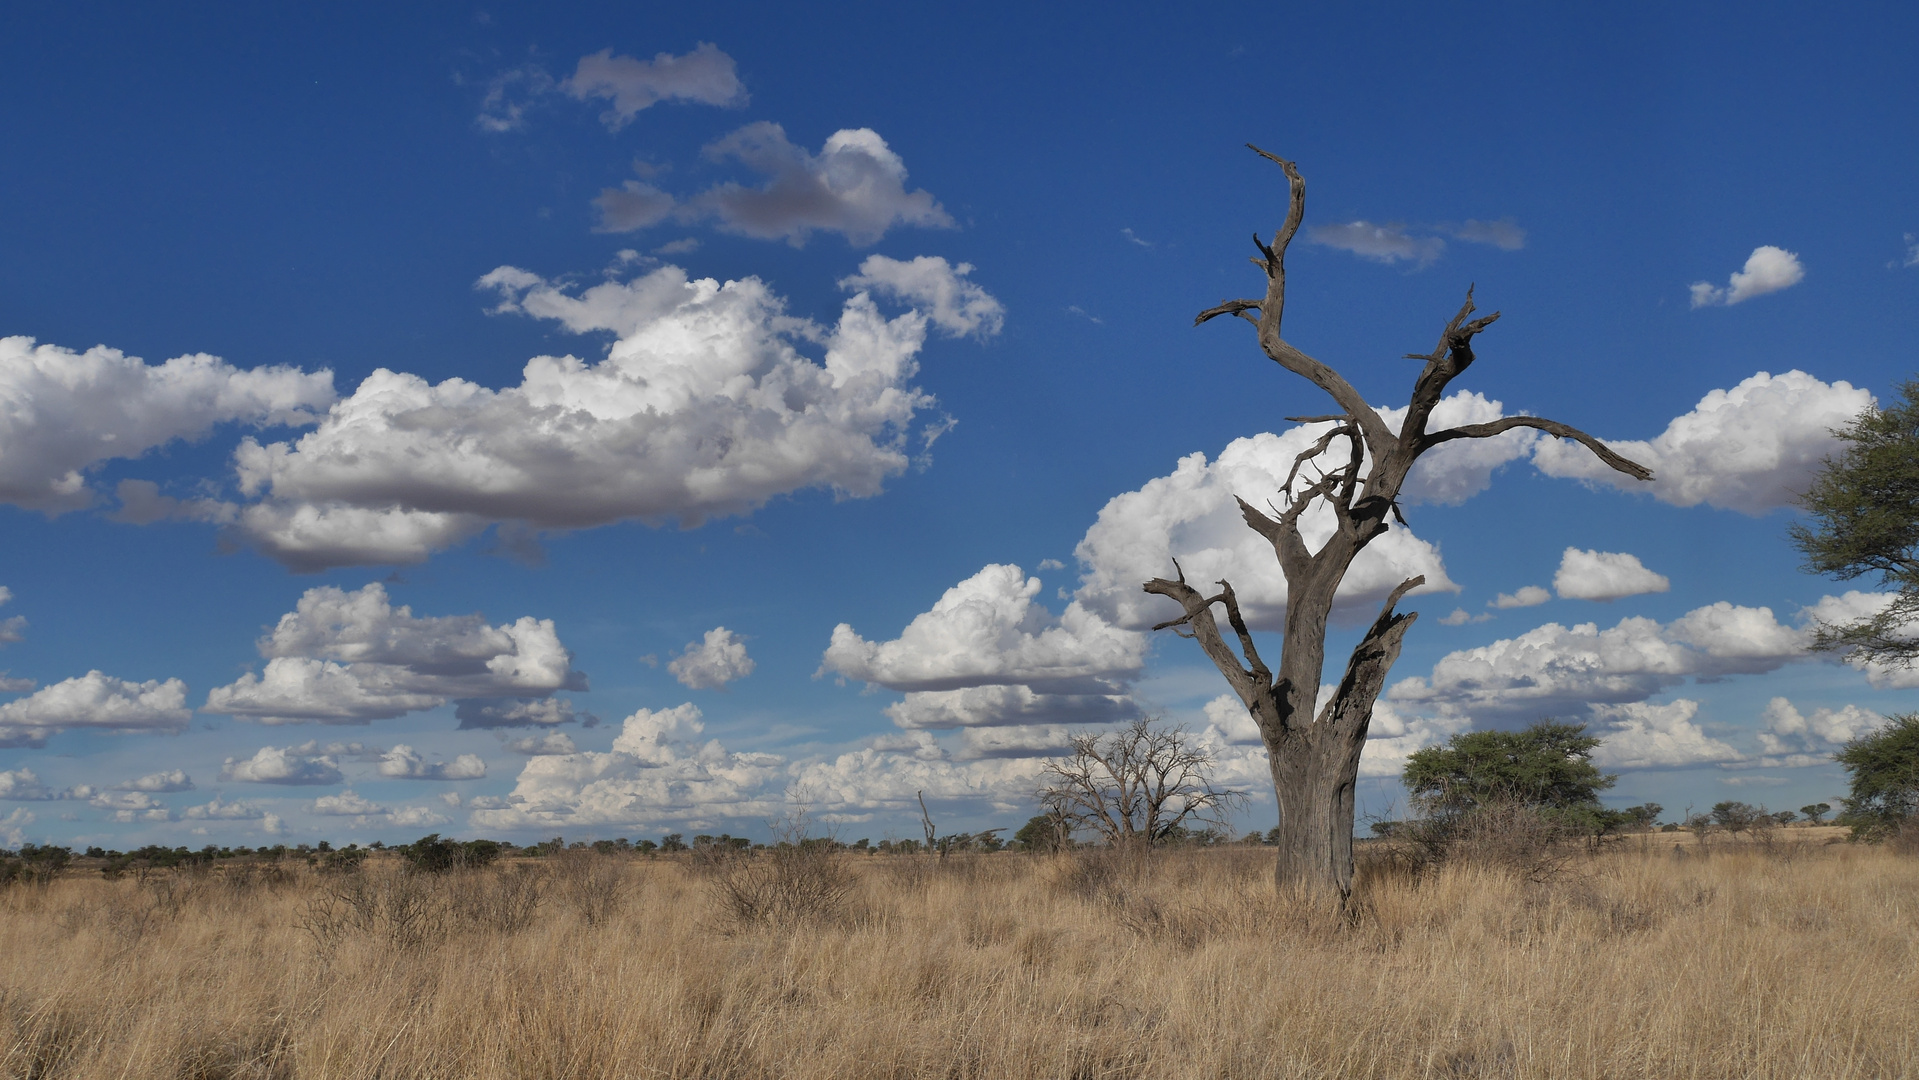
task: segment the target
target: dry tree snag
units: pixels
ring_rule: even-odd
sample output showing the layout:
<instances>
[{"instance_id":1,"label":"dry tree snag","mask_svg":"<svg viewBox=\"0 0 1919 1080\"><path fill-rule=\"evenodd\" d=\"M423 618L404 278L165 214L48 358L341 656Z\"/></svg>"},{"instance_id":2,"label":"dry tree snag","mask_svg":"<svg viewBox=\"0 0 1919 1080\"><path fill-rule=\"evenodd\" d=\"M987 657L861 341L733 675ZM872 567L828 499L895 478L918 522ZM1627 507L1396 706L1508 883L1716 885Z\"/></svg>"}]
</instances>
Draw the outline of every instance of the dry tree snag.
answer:
<instances>
[{"instance_id":1,"label":"dry tree snag","mask_svg":"<svg viewBox=\"0 0 1919 1080\"><path fill-rule=\"evenodd\" d=\"M1325 658L1325 636L1336 590L1360 550L1388 529L1389 514L1404 524L1396 500L1419 455L1452 440L1488 438L1521 427L1580 442L1615 470L1645 481L1651 471L1614 453L1597 439L1557 421L1520 415L1428 433L1427 420L1448 386L1473 363L1472 339L1499 317L1497 313L1475 319L1471 290L1431 353L1406 356L1422 362L1402 428L1396 433L1337 371L1293 346L1280 335L1285 293L1284 255L1304 216L1304 182L1294 163L1247 144L1284 171L1290 186L1290 208L1270 247L1253 235L1267 283L1264 298L1228 300L1197 315L1196 326L1222 315L1238 316L1256 327L1258 343L1270 359L1325 391L1341 411L1330 416L1288 417L1289 421L1335 425L1296 459L1273 516L1239 499L1245 523L1272 543L1288 587L1280 666L1276 676L1261 660L1228 582L1207 597L1184 580L1153 579L1143 590L1179 601L1185 614L1158 626L1197 640L1246 706L1262 734L1279 807L1277 884L1350 893L1353 873L1352 834L1356 777L1373 707L1416 613L1394 614L1397 601L1425 580L1416 576L1395 588L1350 658L1333 695L1315 716ZM1316 502L1330 509L1337 527L1316 553L1302 537L1298 519ZM1224 639L1212 609L1221 604L1244 659Z\"/></svg>"}]
</instances>

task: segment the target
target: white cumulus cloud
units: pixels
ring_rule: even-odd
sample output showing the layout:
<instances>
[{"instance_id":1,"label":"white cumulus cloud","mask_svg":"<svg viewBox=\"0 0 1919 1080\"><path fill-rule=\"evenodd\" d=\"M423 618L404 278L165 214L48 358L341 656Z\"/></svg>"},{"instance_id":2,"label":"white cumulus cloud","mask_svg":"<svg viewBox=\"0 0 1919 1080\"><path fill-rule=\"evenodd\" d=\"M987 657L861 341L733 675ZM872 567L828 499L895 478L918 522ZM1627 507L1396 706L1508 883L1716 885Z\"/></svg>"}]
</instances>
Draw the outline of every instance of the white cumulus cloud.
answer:
<instances>
[{"instance_id":1,"label":"white cumulus cloud","mask_svg":"<svg viewBox=\"0 0 1919 1080\"><path fill-rule=\"evenodd\" d=\"M0 771L0 800L27 801L43 801L58 798L58 793L46 786L32 770L23 767L16 770Z\"/></svg>"},{"instance_id":2,"label":"white cumulus cloud","mask_svg":"<svg viewBox=\"0 0 1919 1080\"><path fill-rule=\"evenodd\" d=\"M528 362L520 385L495 391L457 378L437 384L385 369L374 372L312 432L291 443L244 440L235 455L242 493L263 499L242 509L236 528L261 550L296 569L420 560L497 522L533 529L574 529L633 519L695 526L709 517L747 513L777 495L822 487L841 497L869 497L911 462L914 418L934 400L910 384L930 325L972 323L985 333L985 301L959 269L941 286L936 268L915 262L910 276L877 269L890 294L930 304L887 319L866 287L847 300L834 327L786 315L784 301L758 280L690 280L679 267L664 266L631 281L607 281L577 293L520 269L500 267L479 282L502 297L495 310L556 320L573 333L610 332L617 337L603 361L543 355ZM799 345L817 345L824 356L816 362Z\"/></svg>"},{"instance_id":3,"label":"white cumulus cloud","mask_svg":"<svg viewBox=\"0 0 1919 1080\"><path fill-rule=\"evenodd\" d=\"M668 670L681 684L694 689L721 689L728 683L749 676L755 667L743 641L725 627L717 627L706 632L702 641L687 644L682 654L668 663Z\"/></svg>"},{"instance_id":4,"label":"white cumulus cloud","mask_svg":"<svg viewBox=\"0 0 1919 1080\"><path fill-rule=\"evenodd\" d=\"M1594 707L1593 712L1602 725L1595 733L1603 739L1592 755L1593 763L1601 767L1634 769L1682 767L1703 764L1741 761L1742 755L1730 745L1707 735L1694 721L1700 703L1683 697L1663 706L1643 702Z\"/></svg>"},{"instance_id":5,"label":"white cumulus cloud","mask_svg":"<svg viewBox=\"0 0 1919 1080\"><path fill-rule=\"evenodd\" d=\"M81 353L55 345L36 345L33 337L0 337L0 502L56 514L89 506L96 499L86 473L108 460L135 458L174 441L198 438L220 423L235 422L257 426L312 423L335 399L330 371L310 373L284 366L243 370L206 354L185 355L155 366L102 345Z\"/></svg>"},{"instance_id":6,"label":"white cumulus cloud","mask_svg":"<svg viewBox=\"0 0 1919 1080\"><path fill-rule=\"evenodd\" d=\"M370 816L387 814L387 808L366 799L349 788L339 793L317 798L311 806L312 812L322 815L335 816Z\"/></svg>"},{"instance_id":7,"label":"white cumulus cloud","mask_svg":"<svg viewBox=\"0 0 1919 1080\"><path fill-rule=\"evenodd\" d=\"M228 802L217 795L207 803L188 807L181 811L180 816L187 820L261 820L269 816L257 805L244 801Z\"/></svg>"},{"instance_id":8,"label":"white cumulus cloud","mask_svg":"<svg viewBox=\"0 0 1919 1080\"><path fill-rule=\"evenodd\" d=\"M661 101L687 101L725 107L744 106L749 96L738 78L735 60L710 43L699 43L694 50L678 57L662 51L649 61L614 54L610 48L580 59L573 74L560 84L560 90L582 101L592 98L610 99L611 105L600 119L613 132L631 122L639 112Z\"/></svg>"},{"instance_id":9,"label":"white cumulus cloud","mask_svg":"<svg viewBox=\"0 0 1919 1080\"><path fill-rule=\"evenodd\" d=\"M1561 563L1554 577L1554 589L1561 598L1608 601L1629 596L1670 591L1670 579L1644 567L1637 556L1627 553L1605 552L1567 547L1563 553Z\"/></svg>"},{"instance_id":10,"label":"white cumulus cloud","mask_svg":"<svg viewBox=\"0 0 1919 1080\"><path fill-rule=\"evenodd\" d=\"M1646 484L1610 470L1581 447L1558 440L1540 440L1533 454L1534 465L1546 474L1612 485L1625 490L1644 490L1664 502L1685 507L1703 503L1756 516L1794 503L1797 495L1808 488L1825 458L1839 447L1831 432L1848 425L1875 400L1870 393L1842 381L1829 384L1795 369L1778 376L1761 371L1729 390L1714 390L1651 441L1607 440L1613 450L1654 470L1654 480Z\"/></svg>"},{"instance_id":11,"label":"white cumulus cloud","mask_svg":"<svg viewBox=\"0 0 1919 1080\"><path fill-rule=\"evenodd\" d=\"M115 786L121 790L156 793L170 793L194 790L194 782L184 770L176 768L147 774L133 780L124 782Z\"/></svg>"},{"instance_id":12,"label":"white cumulus cloud","mask_svg":"<svg viewBox=\"0 0 1919 1080\"><path fill-rule=\"evenodd\" d=\"M1348 251L1363 258L1388 264L1404 261L1423 267L1437 259L1444 252L1445 242L1440 237L1412 235L1403 223L1375 224L1360 219L1349 223L1316 226L1308 229L1308 238L1315 243Z\"/></svg>"},{"instance_id":13,"label":"white cumulus cloud","mask_svg":"<svg viewBox=\"0 0 1919 1080\"><path fill-rule=\"evenodd\" d=\"M1752 252L1742 270L1732 273L1728 286L1722 288L1705 281L1696 282L1689 286L1692 307L1737 304L1751 298L1783 290L1800 282L1804 277L1804 269L1796 254L1772 245L1762 245Z\"/></svg>"},{"instance_id":14,"label":"white cumulus cloud","mask_svg":"<svg viewBox=\"0 0 1919 1080\"><path fill-rule=\"evenodd\" d=\"M176 732L186 729L192 714L185 704L187 685L177 678L136 682L115 678L96 670L43 688L29 696L0 705L0 746L40 746L55 733L71 729L91 729L125 733L142 732Z\"/></svg>"},{"instance_id":15,"label":"white cumulus cloud","mask_svg":"<svg viewBox=\"0 0 1919 1080\"><path fill-rule=\"evenodd\" d=\"M484 778L487 766L478 755L467 753L457 755L451 762L429 761L407 744L396 744L382 759L377 768L378 775L390 778L452 781Z\"/></svg>"},{"instance_id":16,"label":"white cumulus cloud","mask_svg":"<svg viewBox=\"0 0 1919 1080\"><path fill-rule=\"evenodd\" d=\"M1042 584L1013 565L992 564L946 591L931 609L916 616L895 640L881 642L865 640L847 623L837 625L821 669L899 691L938 691L990 685L1018 685L1060 693L1110 693L1116 682L1131 679L1144 664L1145 636L1114 626L1076 601L1057 617L1033 600Z\"/></svg>"},{"instance_id":17,"label":"white cumulus cloud","mask_svg":"<svg viewBox=\"0 0 1919 1080\"><path fill-rule=\"evenodd\" d=\"M1626 618L1605 631L1592 622L1569 627L1551 622L1516 637L1449 654L1436 663L1429 676L1412 676L1395 683L1387 695L1396 706L1429 710L1443 717L1537 717L1602 705L1637 703L1693 677L1711 679L1733 674L1764 673L1806 656L1804 632L1779 624L1770 609L1736 606L1724 601L1698 608L1666 625L1645 617Z\"/></svg>"},{"instance_id":18,"label":"white cumulus cloud","mask_svg":"<svg viewBox=\"0 0 1919 1080\"><path fill-rule=\"evenodd\" d=\"M541 735L531 735L507 741L504 745L509 752L529 756L573 754L578 752L578 748L570 736L563 732L554 731Z\"/></svg>"},{"instance_id":19,"label":"white cumulus cloud","mask_svg":"<svg viewBox=\"0 0 1919 1080\"><path fill-rule=\"evenodd\" d=\"M1511 594L1500 593L1490 602L1490 606L1503 610L1531 607L1546 603L1552 598L1550 592L1539 586L1529 585L1520 588Z\"/></svg>"},{"instance_id":20,"label":"white cumulus cloud","mask_svg":"<svg viewBox=\"0 0 1919 1080\"><path fill-rule=\"evenodd\" d=\"M1766 763L1773 766L1793 766L1828 762L1834 749L1860 736L1876 730L1886 722L1884 716L1850 704L1836 710L1825 707L1815 708L1809 718L1784 697L1773 697L1760 715L1767 727L1757 736L1764 753L1784 759Z\"/></svg>"},{"instance_id":21,"label":"white cumulus cloud","mask_svg":"<svg viewBox=\"0 0 1919 1080\"><path fill-rule=\"evenodd\" d=\"M232 684L212 690L203 711L248 717L265 723L314 722L360 724L444 705L449 698L482 699L478 712L508 713L494 699L514 695L530 697L585 687L551 621L526 617L495 627L479 615L415 617L409 606L393 607L382 584L375 582L351 592L331 586L310 589L257 646L268 662L262 674L249 672ZM524 722L538 722L530 709Z\"/></svg>"},{"instance_id":22,"label":"white cumulus cloud","mask_svg":"<svg viewBox=\"0 0 1919 1080\"><path fill-rule=\"evenodd\" d=\"M714 217L723 231L761 239L784 239L798 247L815 231L839 232L855 247L873 244L895 225L952 229L954 222L928 191L905 189L907 173L902 158L871 128L843 129L831 134L817 156L789 141L781 125L761 121L738 130L705 147L704 154L714 161L735 160L769 179L758 188L731 183L721 184L687 200L682 209L683 218Z\"/></svg>"},{"instance_id":23,"label":"white cumulus cloud","mask_svg":"<svg viewBox=\"0 0 1919 1080\"><path fill-rule=\"evenodd\" d=\"M340 782L343 778L335 755L310 751L302 754L303 747L279 747L261 747L250 759L226 758L221 771L221 780L287 785L327 785Z\"/></svg>"},{"instance_id":24,"label":"white cumulus cloud","mask_svg":"<svg viewBox=\"0 0 1919 1080\"><path fill-rule=\"evenodd\" d=\"M1232 581L1248 622L1260 630L1281 628L1287 587L1269 542L1245 525L1234 496L1254 506L1283 505L1279 492L1297 457L1333 427L1320 422L1234 440L1210 463L1202 452L1182 457L1173 473L1109 500L1076 549L1083 573L1077 600L1109 621L1127 628L1144 628L1179 614L1172 602L1142 593L1139 587L1150 578L1171 576L1176 557L1190 582ZM1457 440L1424 455L1407 480L1403 503L1456 504L1487 488L1496 469L1528 455L1538 440L1535 432L1523 428L1486 440ZM1337 602L1345 614L1366 614L1407 577L1426 576L1421 592L1456 591L1435 547L1395 523L1363 551L1343 580ZM1430 417L1428 431L1492 420L1504 416L1502 403L1463 391L1444 398ZM1300 518L1301 531L1311 549L1323 545L1336 526L1331 511L1317 505ZM1404 422L1405 408L1379 410L1391 429ZM1294 484L1301 489L1312 480L1309 468Z\"/></svg>"}]
</instances>

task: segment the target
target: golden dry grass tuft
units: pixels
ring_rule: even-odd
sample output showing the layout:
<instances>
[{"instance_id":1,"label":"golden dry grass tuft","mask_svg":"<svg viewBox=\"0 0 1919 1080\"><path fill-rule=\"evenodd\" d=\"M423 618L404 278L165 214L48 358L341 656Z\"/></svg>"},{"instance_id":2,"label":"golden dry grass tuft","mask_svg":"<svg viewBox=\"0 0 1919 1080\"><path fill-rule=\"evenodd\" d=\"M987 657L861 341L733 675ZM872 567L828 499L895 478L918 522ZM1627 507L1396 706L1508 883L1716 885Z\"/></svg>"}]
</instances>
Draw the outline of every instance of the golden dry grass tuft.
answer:
<instances>
[{"instance_id":1,"label":"golden dry grass tuft","mask_svg":"<svg viewBox=\"0 0 1919 1080\"><path fill-rule=\"evenodd\" d=\"M602 1078L1206 1077L1890 1078L1919 1076L1919 860L1882 849L1801 845L1787 854L1731 844L1682 856L1658 842L1577 859L1545 882L1494 867L1447 866L1417 879L1382 862L1362 874L1357 905L1346 914L1281 902L1270 889L1269 855L1255 848L1174 852L1148 859L995 855L945 861L838 855L847 891L795 911L764 915L737 895L767 880L668 860L529 861L433 878L374 861L357 875L186 873L110 881L87 875L0 892L0 1076L11 1078Z\"/></svg>"}]
</instances>

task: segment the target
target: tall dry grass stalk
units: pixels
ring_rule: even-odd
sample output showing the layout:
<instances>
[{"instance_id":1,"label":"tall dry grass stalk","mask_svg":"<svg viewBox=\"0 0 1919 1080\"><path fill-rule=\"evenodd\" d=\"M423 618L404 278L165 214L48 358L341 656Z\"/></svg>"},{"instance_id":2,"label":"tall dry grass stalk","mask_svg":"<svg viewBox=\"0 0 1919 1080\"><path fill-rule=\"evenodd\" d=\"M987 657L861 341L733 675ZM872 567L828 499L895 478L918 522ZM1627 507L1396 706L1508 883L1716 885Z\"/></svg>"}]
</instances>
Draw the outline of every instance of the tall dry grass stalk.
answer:
<instances>
[{"instance_id":1,"label":"tall dry grass stalk","mask_svg":"<svg viewBox=\"0 0 1919 1080\"><path fill-rule=\"evenodd\" d=\"M357 876L180 874L112 881L82 875L0 894L0 1074L9 1077L507 1078L1234 1077L1892 1078L1919 1075L1919 860L1856 847L1801 848L1789 859L1733 844L1679 859L1664 846L1579 858L1543 882L1496 867L1444 866L1417 879L1384 863L1362 876L1352 912L1301 909L1271 894L1269 855L1252 848L1179 852L1152 858L987 856L932 862L839 855L850 891L805 919L750 918L720 875L664 859L505 867L415 878L375 861Z\"/></svg>"}]
</instances>

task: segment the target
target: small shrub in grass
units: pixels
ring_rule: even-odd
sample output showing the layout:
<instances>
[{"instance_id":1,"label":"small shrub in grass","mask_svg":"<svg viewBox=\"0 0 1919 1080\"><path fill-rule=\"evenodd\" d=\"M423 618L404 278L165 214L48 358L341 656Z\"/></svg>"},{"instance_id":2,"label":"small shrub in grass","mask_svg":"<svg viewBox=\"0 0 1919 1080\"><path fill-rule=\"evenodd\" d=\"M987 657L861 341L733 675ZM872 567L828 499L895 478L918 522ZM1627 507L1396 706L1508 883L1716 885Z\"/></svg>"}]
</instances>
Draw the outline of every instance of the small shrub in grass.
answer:
<instances>
[{"instance_id":1,"label":"small shrub in grass","mask_svg":"<svg viewBox=\"0 0 1919 1080\"><path fill-rule=\"evenodd\" d=\"M838 921L849 914L856 879L829 839L814 838L784 841L763 852L730 860L715 876L712 883L725 921L740 928L764 924L777 927Z\"/></svg>"},{"instance_id":2,"label":"small shrub in grass","mask_svg":"<svg viewBox=\"0 0 1919 1080\"><path fill-rule=\"evenodd\" d=\"M476 869L490 864L500 856L504 846L495 841L482 839L464 842L442 838L436 832L397 849L405 859L410 869L425 873L443 873L456 869Z\"/></svg>"},{"instance_id":3,"label":"small shrub in grass","mask_svg":"<svg viewBox=\"0 0 1919 1080\"><path fill-rule=\"evenodd\" d=\"M553 880L560 896L589 927L609 921L617 913L627 894L626 861L616 856L602 854L590 848L565 851L551 858Z\"/></svg>"}]
</instances>

